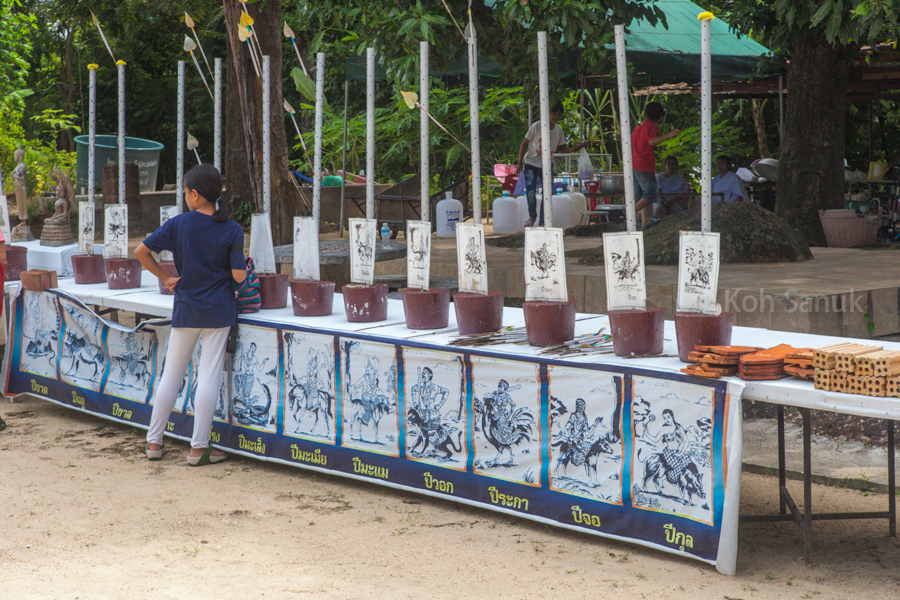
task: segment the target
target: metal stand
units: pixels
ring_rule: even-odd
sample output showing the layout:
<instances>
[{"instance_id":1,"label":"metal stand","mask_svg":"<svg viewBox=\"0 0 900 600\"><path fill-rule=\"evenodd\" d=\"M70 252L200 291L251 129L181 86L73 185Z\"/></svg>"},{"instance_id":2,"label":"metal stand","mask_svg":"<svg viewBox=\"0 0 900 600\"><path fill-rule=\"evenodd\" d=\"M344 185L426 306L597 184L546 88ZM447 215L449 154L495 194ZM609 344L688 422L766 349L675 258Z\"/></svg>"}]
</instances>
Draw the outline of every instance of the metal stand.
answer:
<instances>
[{"instance_id":1,"label":"metal stand","mask_svg":"<svg viewBox=\"0 0 900 600\"><path fill-rule=\"evenodd\" d=\"M812 538L811 521L816 520L878 519L887 519L889 523L889 535L896 538L896 496L894 420L887 420L888 467L888 510L883 512L812 513L811 433L811 408L800 408L803 431L803 468L804 502L802 511L796 504L786 485L784 406L779 404L777 413L778 417L778 463L780 497L779 502L779 515L753 515L740 518L740 522L774 522L795 520L799 527L804 541L804 558L806 565L811 565L812 549Z\"/></svg>"}]
</instances>

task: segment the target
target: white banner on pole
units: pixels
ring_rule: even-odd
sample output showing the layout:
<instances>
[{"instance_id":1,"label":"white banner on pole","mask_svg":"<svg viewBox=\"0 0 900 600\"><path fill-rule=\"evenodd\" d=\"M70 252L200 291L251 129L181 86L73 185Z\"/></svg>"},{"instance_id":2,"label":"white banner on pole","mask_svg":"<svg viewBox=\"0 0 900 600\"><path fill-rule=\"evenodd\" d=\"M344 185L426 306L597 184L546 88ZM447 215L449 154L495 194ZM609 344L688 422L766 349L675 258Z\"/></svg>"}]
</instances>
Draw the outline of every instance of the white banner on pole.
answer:
<instances>
[{"instance_id":1,"label":"white banner on pole","mask_svg":"<svg viewBox=\"0 0 900 600\"><path fill-rule=\"evenodd\" d=\"M541 228L533 227L525 229L525 267L526 301L549 301L568 302L563 237L563 228Z\"/></svg>"},{"instance_id":2,"label":"white banner on pole","mask_svg":"<svg viewBox=\"0 0 900 600\"><path fill-rule=\"evenodd\" d=\"M251 237L249 251L249 255L253 260L255 269L257 273L266 274L274 274L278 271L274 256L273 240L269 215L268 213L256 213L251 216Z\"/></svg>"},{"instance_id":3,"label":"white banner on pole","mask_svg":"<svg viewBox=\"0 0 900 600\"><path fill-rule=\"evenodd\" d=\"M177 205L160 206L160 228L168 220L182 213L181 207ZM169 262L173 261L173 254L169 251L164 251L160 253L160 261Z\"/></svg>"},{"instance_id":4,"label":"white banner on pole","mask_svg":"<svg viewBox=\"0 0 900 600\"><path fill-rule=\"evenodd\" d=\"M430 257L431 225L430 221L413 221L409 220L406 233L408 243L407 248L407 287L428 290L430 281Z\"/></svg>"},{"instance_id":5,"label":"white banner on pole","mask_svg":"<svg viewBox=\"0 0 900 600\"><path fill-rule=\"evenodd\" d=\"M349 233L351 268L351 283L371 286L374 282L374 270L375 262L377 221L373 219L365 219L355 218L349 220Z\"/></svg>"},{"instance_id":6,"label":"white banner on pole","mask_svg":"<svg viewBox=\"0 0 900 600\"><path fill-rule=\"evenodd\" d=\"M643 244L643 234L639 232L624 232L620 233L603 233L604 261L606 277L607 299L608 310L646 310L646 300L645 259Z\"/></svg>"},{"instance_id":7,"label":"white banner on pole","mask_svg":"<svg viewBox=\"0 0 900 600\"><path fill-rule=\"evenodd\" d=\"M104 258L109 259L123 259L128 257L128 205L123 203L121 204L113 204L107 205L105 209L104 252Z\"/></svg>"},{"instance_id":8,"label":"white banner on pole","mask_svg":"<svg viewBox=\"0 0 900 600\"><path fill-rule=\"evenodd\" d=\"M318 220L314 217L294 217L293 246L293 278L297 280L311 280L316 281L320 280L318 233L319 233Z\"/></svg>"},{"instance_id":9,"label":"white banner on pole","mask_svg":"<svg viewBox=\"0 0 900 600\"><path fill-rule=\"evenodd\" d=\"M79 253L88 255L94 253L95 227L95 204L92 202L79 202L79 224L78 247ZM4 209L6 203L2 202Z\"/></svg>"},{"instance_id":10,"label":"white banner on pole","mask_svg":"<svg viewBox=\"0 0 900 600\"><path fill-rule=\"evenodd\" d=\"M717 315L721 313L721 306L716 303L720 256L720 242L719 233L707 233L680 231L679 274L676 311Z\"/></svg>"},{"instance_id":11,"label":"white banner on pole","mask_svg":"<svg viewBox=\"0 0 900 600\"><path fill-rule=\"evenodd\" d=\"M11 231L8 210L8 204L7 197L0 193L0 219L3 219L0 223L0 231L2 231L4 238L8 244L11 240Z\"/></svg>"},{"instance_id":12,"label":"white banner on pole","mask_svg":"<svg viewBox=\"0 0 900 600\"><path fill-rule=\"evenodd\" d=\"M488 281L483 226L479 224L467 223L457 223L456 228L459 291L468 293L487 294L488 290Z\"/></svg>"}]
</instances>

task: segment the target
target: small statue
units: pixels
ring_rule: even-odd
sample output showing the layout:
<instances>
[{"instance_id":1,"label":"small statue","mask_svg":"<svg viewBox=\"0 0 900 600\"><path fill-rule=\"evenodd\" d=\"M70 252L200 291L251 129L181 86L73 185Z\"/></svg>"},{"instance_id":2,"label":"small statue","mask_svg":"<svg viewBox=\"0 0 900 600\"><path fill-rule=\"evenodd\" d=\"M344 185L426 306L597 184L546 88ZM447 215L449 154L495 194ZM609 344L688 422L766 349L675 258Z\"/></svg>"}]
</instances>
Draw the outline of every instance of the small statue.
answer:
<instances>
[{"instance_id":1,"label":"small statue","mask_svg":"<svg viewBox=\"0 0 900 600\"><path fill-rule=\"evenodd\" d=\"M24 163L25 153L20 143L14 155L17 165L12 174L15 185L15 191L19 218L20 222L12 231L12 242L32 241L34 238L30 230L28 223L27 191L26 186L27 172L27 168Z\"/></svg>"},{"instance_id":2,"label":"small statue","mask_svg":"<svg viewBox=\"0 0 900 600\"><path fill-rule=\"evenodd\" d=\"M55 211L53 215L45 219L41 237L41 246L60 246L74 244L75 240L70 228L70 211L75 195L71 180L58 168L53 168L51 178L56 184L58 198L55 203Z\"/></svg>"}]
</instances>

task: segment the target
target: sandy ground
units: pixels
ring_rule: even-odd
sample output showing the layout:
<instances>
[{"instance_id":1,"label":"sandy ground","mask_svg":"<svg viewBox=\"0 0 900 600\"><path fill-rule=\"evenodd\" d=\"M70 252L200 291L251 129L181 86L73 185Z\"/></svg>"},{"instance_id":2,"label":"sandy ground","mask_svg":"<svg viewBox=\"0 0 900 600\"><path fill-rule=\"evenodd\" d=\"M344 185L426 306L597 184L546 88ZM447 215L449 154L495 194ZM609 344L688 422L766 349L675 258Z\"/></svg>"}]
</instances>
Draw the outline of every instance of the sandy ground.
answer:
<instances>
[{"instance_id":1,"label":"sandy ground","mask_svg":"<svg viewBox=\"0 0 900 600\"><path fill-rule=\"evenodd\" d=\"M900 542L887 536L886 521L815 522L813 567L803 565L800 531L791 523L741 525L737 577L721 576L709 565L630 545L550 527L487 511L288 467L241 459L195 469L185 465L186 444L171 442L164 460L152 464L143 457L143 431L109 422L44 401L22 397L14 405L0 404L10 428L0 434L0 504L4 516L0 547L0 599L145 599L316 598L330 599L507 598L749 599L770 598L900 598ZM813 495L816 511L885 510L886 496L816 485ZM742 485L742 515L777 511L776 479L744 473ZM794 494L802 498L800 485L788 482Z\"/></svg>"}]
</instances>

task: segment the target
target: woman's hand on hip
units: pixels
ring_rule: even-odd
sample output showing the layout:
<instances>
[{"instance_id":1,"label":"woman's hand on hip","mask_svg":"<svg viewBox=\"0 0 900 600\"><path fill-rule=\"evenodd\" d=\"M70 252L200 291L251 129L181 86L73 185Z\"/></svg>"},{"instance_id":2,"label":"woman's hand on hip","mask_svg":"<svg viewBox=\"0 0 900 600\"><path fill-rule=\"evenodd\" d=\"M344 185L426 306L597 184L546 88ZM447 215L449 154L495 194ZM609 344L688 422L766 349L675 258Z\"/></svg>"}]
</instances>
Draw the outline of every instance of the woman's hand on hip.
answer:
<instances>
[{"instance_id":1,"label":"woman's hand on hip","mask_svg":"<svg viewBox=\"0 0 900 600\"><path fill-rule=\"evenodd\" d=\"M180 279L180 277L168 277L164 283L167 288L174 294L176 284Z\"/></svg>"}]
</instances>

